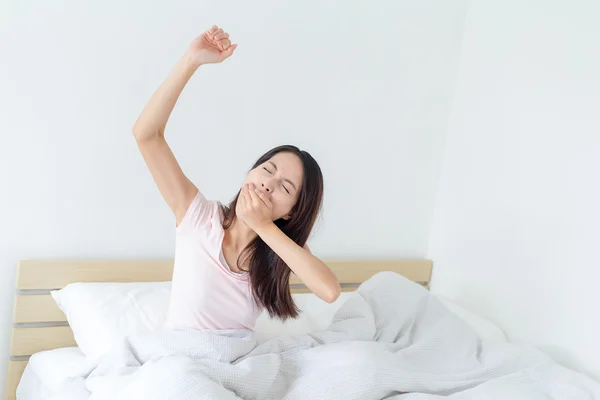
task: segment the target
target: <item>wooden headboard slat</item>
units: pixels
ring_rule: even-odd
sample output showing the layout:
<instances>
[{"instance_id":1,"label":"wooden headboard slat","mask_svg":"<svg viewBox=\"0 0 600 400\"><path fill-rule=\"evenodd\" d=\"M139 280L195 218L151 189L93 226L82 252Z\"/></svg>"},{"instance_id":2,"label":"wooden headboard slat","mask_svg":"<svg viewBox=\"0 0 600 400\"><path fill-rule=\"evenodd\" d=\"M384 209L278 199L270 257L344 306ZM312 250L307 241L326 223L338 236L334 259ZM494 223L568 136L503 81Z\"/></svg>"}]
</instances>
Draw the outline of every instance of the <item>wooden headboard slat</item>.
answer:
<instances>
[{"instance_id":1,"label":"wooden headboard slat","mask_svg":"<svg viewBox=\"0 0 600 400\"><path fill-rule=\"evenodd\" d=\"M20 324L46 322L64 322L67 320L64 314L57 305L51 295L25 295L21 294L15 296L14 310L13 317L13 322Z\"/></svg>"},{"instance_id":2,"label":"wooden headboard slat","mask_svg":"<svg viewBox=\"0 0 600 400\"><path fill-rule=\"evenodd\" d=\"M17 280L17 289L22 290L49 289L58 289L74 282L155 282L171 280L173 268L173 260L26 260L20 262ZM429 282L432 268L431 261L419 259L406 259L404 260L333 260L325 262L336 275L341 283L362 283L376 273L380 271L394 271L414 281L425 283ZM289 283L298 284L302 282L293 274Z\"/></svg>"},{"instance_id":3,"label":"wooden headboard slat","mask_svg":"<svg viewBox=\"0 0 600 400\"><path fill-rule=\"evenodd\" d=\"M34 354L41 351L65 347L72 347L76 345L71 328L68 326L61 326L57 327L46 327L24 328L13 328L12 333L10 356L26 356Z\"/></svg>"},{"instance_id":4,"label":"wooden headboard slat","mask_svg":"<svg viewBox=\"0 0 600 400\"><path fill-rule=\"evenodd\" d=\"M47 289L60 289L73 282L158 282L171 280L173 268L173 260L24 260L19 263L19 270L17 276L17 289L22 290Z\"/></svg>"},{"instance_id":5,"label":"wooden headboard slat","mask_svg":"<svg viewBox=\"0 0 600 400\"><path fill-rule=\"evenodd\" d=\"M28 362L26 361L9 361L8 366L7 378L6 389L6 400L16 400L16 390L21 377L26 366Z\"/></svg>"}]
</instances>

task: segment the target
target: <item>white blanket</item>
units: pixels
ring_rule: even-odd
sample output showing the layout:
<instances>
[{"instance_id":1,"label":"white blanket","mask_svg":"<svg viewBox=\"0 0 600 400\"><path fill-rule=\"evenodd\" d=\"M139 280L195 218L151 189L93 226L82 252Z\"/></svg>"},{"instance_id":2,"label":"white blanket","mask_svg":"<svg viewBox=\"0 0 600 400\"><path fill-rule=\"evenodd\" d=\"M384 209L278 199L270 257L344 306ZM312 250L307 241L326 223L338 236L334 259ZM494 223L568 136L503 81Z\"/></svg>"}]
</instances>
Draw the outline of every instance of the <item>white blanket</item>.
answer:
<instances>
[{"instance_id":1,"label":"white blanket","mask_svg":"<svg viewBox=\"0 0 600 400\"><path fill-rule=\"evenodd\" d=\"M533 400L537 399L584 400L600 399L600 384L585 376L560 366L542 353L532 348L511 344L482 341L465 323L449 311L423 288L397 274L387 272L378 274L363 284L338 311L331 326L325 331L308 335L284 336L258 345L252 333L245 331L172 331L150 336L128 338L123 345L106 355L88 377L86 382L92 400L126 400L249 399L371 399L426 400L447 397L451 399L472 399Z\"/></svg>"}]
</instances>

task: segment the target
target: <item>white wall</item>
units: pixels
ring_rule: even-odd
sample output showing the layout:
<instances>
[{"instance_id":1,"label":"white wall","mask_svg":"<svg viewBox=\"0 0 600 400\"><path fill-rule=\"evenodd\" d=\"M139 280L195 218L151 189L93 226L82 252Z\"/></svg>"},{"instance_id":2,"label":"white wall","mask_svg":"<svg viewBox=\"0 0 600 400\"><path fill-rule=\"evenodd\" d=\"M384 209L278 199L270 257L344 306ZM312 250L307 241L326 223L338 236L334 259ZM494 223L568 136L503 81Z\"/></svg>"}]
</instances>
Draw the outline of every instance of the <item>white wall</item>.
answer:
<instances>
[{"instance_id":1,"label":"white wall","mask_svg":"<svg viewBox=\"0 0 600 400\"><path fill-rule=\"evenodd\" d=\"M168 127L167 136L184 170L209 197L228 202L256 157L273 145L290 142L310 150L324 169L326 188L324 215L311 247L322 257L422 257L426 254L433 195L437 181L444 134L458 60L466 1L423 0L367 2L363 1L227 2L181 0L151 4L142 0L122 2L38 1L13 1L0 6L0 272L0 381L4 380L16 261L24 258L170 257L173 249L173 219L154 186L129 132L139 112L194 36L214 23L222 24L240 45L235 56L224 64L201 69L184 93Z\"/></svg>"},{"instance_id":2,"label":"white wall","mask_svg":"<svg viewBox=\"0 0 600 400\"><path fill-rule=\"evenodd\" d=\"M598 254L600 217L600 112L600 3L594 0L569 2L541 0L525 2L516 0L500 1L487 0L470 3L467 17L461 58L435 210L429 255L435 262L432 290L450 297L499 323L512 339L535 344L566 365L600 378L600 322L598 318L600 267Z\"/></svg>"}]
</instances>

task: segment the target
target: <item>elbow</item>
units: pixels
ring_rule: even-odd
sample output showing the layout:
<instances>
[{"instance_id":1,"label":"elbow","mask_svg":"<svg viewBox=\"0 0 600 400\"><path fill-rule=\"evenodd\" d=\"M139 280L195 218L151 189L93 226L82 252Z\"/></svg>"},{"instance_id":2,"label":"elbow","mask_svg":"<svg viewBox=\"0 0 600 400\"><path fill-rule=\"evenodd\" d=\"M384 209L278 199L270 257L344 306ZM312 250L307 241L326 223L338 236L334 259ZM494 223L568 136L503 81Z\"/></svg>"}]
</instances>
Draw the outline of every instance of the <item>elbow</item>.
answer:
<instances>
[{"instance_id":1,"label":"elbow","mask_svg":"<svg viewBox=\"0 0 600 400\"><path fill-rule=\"evenodd\" d=\"M132 129L132 134L135 139L138 143L151 139L160 137L164 134L162 129L148 129L143 126L139 126L137 122Z\"/></svg>"},{"instance_id":2,"label":"elbow","mask_svg":"<svg viewBox=\"0 0 600 400\"><path fill-rule=\"evenodd\" d=\"M132 134L136 141L138 141L142 140L144 135L142 133L139 128L137 128L134 126L132 130Z\"/></svg>"},{"instance_id":3,"label":"elbow","mask_svg":"<svg viewBox=\"0 0 600 400\"><path fill-rule=\"evenodd\" d=\"M132 128L132 133L133 137L137 140L142 136L142 130L140 126L138 121L136 121Z\"/></svg>"},{"instance_id":4,"label":"elbow","mask_svg":"<svg viewBox=\"0 0 600 400\"><path fill-rule=\"evenodd\" d=\"M330 286L323 296L322 299L328 303L332 303L336 301L339 297L341 293L341 288L340 284L336 282L335 284L331 285Z\"/></svg>"}]
</instances>

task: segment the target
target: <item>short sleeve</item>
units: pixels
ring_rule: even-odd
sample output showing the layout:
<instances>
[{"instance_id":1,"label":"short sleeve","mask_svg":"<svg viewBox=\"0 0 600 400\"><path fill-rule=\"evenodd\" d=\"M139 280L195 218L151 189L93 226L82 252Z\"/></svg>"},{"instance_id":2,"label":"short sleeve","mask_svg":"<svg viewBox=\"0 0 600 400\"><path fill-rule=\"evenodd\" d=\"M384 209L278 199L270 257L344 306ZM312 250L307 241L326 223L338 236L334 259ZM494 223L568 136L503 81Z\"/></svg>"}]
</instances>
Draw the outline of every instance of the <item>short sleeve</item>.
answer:
<instances>
[{"instance_id":1,"label":"short sleeve","mask_svg":"<svg viewBox=\"0 0 600 400\"><path fill-rule=\"evenodd\" d=\"M191 202L182 219L176 227L176 232L189 232L194 231L203 227L210 223L213 208L211 202L206 199L202 193L199 190L198 192Z\"/></svg>"}]
</instances>

